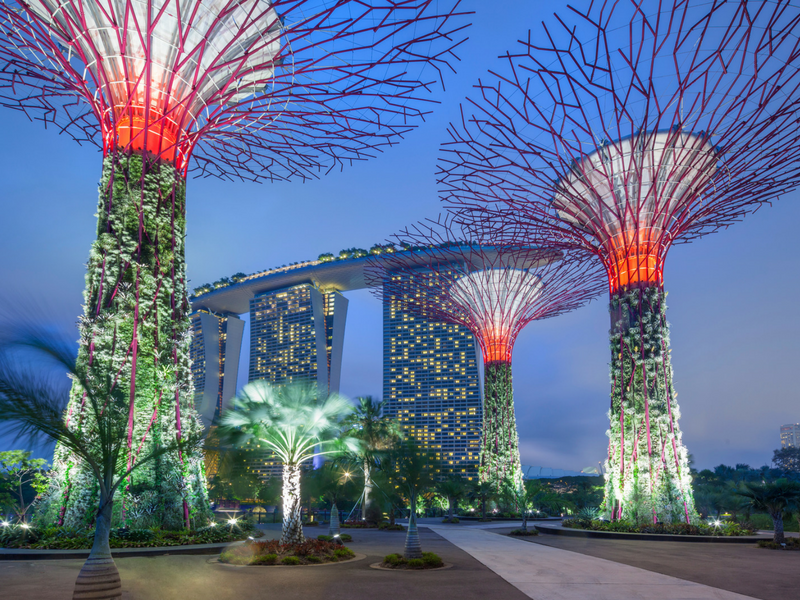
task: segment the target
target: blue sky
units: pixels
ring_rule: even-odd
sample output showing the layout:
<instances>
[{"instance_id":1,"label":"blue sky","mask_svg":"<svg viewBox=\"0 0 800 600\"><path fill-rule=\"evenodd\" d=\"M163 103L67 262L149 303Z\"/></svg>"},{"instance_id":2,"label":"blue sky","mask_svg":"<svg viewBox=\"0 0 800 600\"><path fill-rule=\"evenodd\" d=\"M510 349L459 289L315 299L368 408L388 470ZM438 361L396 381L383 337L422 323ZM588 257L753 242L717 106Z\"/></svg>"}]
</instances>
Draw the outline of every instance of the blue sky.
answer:
<instances>
[{"instance_id":1,"label":"blue sky","mask_svg":"<svg viewBox=\"0 0 800 600\"><path fill-rule=\"evenodd\" d=\"M800 199L795 192L725 231L671 250L665 274L672 334L673 360L685 442L700 468L742 462L761 466L779 445L779 425L800 420L797 369L800 364L800 317L796 308L800 290L800 240L795 231L800 219ZM383 241L405 225L441 212L434 175L439 143L445 140L448 121L458 118L458 105L501 53L550 16L559 3L536 0L506 0L492 3L464 2L464 6L477 11L455 75L446 78L447 90L435 93L440 102L426 123L379 157L309 183L256 184L193 179L189 181L187 257L190 288L239 271L249 273L353 246L364 247ZM95 232L95 210L102 155L12 111L0 109L0 202L3 210L0 222L0 302L7 309L35 304L70 335L78 336L74 324L81 309L84 267ZM603 298L574 313L528 326L518 340L514 356L515 388L523 463L578 470L604 459L607 447L608 371L608 312ZM366 291L350 293L341 390L348 395L382 395L381 304ZM0 440L0 450L16 446L9 440Z\"/></svg>"}]
</instances>

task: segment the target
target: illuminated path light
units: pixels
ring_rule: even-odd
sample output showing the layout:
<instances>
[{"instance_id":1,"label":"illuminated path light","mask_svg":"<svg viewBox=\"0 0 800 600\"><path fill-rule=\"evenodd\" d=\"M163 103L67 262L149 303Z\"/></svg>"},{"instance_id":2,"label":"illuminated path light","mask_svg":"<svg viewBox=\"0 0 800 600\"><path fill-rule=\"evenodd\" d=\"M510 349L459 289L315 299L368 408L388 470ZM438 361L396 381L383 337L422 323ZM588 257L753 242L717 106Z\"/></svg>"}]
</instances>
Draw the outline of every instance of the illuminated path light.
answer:
<instances>
[{"instance_id":1,"label":"illuminated path light","mask_svg":"<svg viewBox=\"0 0 800 600\"><path fill-rule=\"evenodd\" d=\"M609 441L604 509L607 518L643 521L696 521L687 453L678 423L680 414L673 383L663 277L664 264L669 248L726 227L797 186L799 179L800 133L797 110L800 105L800 8L785 1L706 3L625 0L593 2L586 13L565 7L542 34L529 35L516 52L504 55L501 67L478 84L478 95L462 108L463 121L452 125L439 167L444 201L459 210L459 220L494 226L498 236L523 234L528 244L595 253L606 269L610 296L611 394Z\"/></svg>"},{"instance_id":2,"label":"illuminated path light","mask_svg":"<svg viewBox=\"0 0 800 600\"><path fill-rule=\"evenodd\" d=\"M601 265L586 252L553 250L512 244L496 244L479 232L462 229L447 219L415 225L396 237L398 245L407 249L371 259L367 277L372 280L375 295L430 320L461 324L472 332L481 347L484 367L483 422L481 432L479 473L480 481L489 482L498 490L520 488L522 477L514 406L511 365L514 343L521 330L532 321L552 317L577 308L603 292L605 285Z\"/></svg>"},{"instance_id":3,"label":"illuminated path light","mask_svg":"<svg viewBox=\"0 0 800 600\"><path fill-rule=\"evenodd\" d=\"M185 255L185 194L187 173L260 181L307 179L370 157L413 127L425 113L429 88L446 68L465 26L457 1L409 0L203 0L1 0L0 5L0 103L103 149L97 239L90 252L78 357L99 397L106 397L127 415L127 449L121 462L128 468L162 441L194 439L203 430L193 406L189 356L189 329ZM164 456L134 472L114 508L113 521L128 526L181 528L208 522L208 503L199 446ZM71 527L92 522L98 491L87 467L59 445L54 455L55 480L42 505L46 520ZM76 384L72 389L66 417L69 426L89 437L94 427L84 407L86 392Z\"/></svg>"}]
</instances>

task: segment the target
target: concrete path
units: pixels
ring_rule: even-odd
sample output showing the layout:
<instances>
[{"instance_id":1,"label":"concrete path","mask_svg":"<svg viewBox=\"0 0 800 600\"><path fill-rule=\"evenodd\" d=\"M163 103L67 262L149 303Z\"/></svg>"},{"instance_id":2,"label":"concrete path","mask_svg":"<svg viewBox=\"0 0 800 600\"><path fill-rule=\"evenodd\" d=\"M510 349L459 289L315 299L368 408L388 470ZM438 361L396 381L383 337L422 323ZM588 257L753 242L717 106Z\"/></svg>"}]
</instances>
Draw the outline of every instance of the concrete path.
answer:
<instances>
[{"instance_id":1,"label":"concrete path","mask_svg":"<svg viewBox=\"0 0 800 600\"><path fill-rule=\"evenodd\" d=\"M531 598L541 600L746 600L750 597L599 558L519 540L471 527L466 528L424 525L472 556Z\"/></svg>"}]
</instances>

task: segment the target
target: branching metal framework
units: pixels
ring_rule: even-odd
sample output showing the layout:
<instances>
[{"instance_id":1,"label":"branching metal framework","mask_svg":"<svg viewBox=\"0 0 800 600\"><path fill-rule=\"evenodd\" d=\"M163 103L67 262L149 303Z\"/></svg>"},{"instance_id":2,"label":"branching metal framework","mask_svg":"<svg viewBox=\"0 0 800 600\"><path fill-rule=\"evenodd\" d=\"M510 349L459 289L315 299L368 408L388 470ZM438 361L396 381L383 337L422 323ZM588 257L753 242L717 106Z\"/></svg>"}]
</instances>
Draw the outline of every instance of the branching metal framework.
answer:
<instances>
[{"instance_id":1,"label":"branching metal framework","mask_svg":"<svg viewBox=\"0 0 800 600\"><path fill-rule=\"evenodd\" d=\"M144 149L187 170L193 157L193 168L203 175L260 180L304 179L373 155L376 148L391 144L425 114L428 90L448 68L465 26L457 0L442 3L435 0L269 0L164 0L157 2L126 0L4 0L0 5L0 105L17 109L76 138L102 147L106 155L119 148Z\"/></svg>"},{"instance_id":2,"label":"branching metal framework","mask_svg":"<svg viewBox=\"0 0 800 600\"><path fill-rule=\"evenodd\" d=\"M689 2L685 0L597 0L584 13L568 6L538 33L521 42L518 51L502 57L503 66L477 85L478 97L464 104L461 123L452 124L439 166L444 199L469 221L476 219L517 235L524 230L529 243L586 250L597 255L606 267L612 303L612 423L605 507L612 518L693 519L693 512L686 454L677 425L678 409L672 389L663 287L664 262L670 247L721 229L795 188L800 180L800 89L800 7L786 0Z\"/></svg>"},{"instance_id":3,"label":"branching metal framework","mask_svg":"<svg viewBox=\"0 0 800 600\"><path fill-rule=\"evenodd\" d=\"M521 330L532 321L553 317L581 306L602 293L605 286L602 266L584 251L558 251L509 243L499 245L478 231L465 229L453 223L451 218L441 218L437 221L422 222L406 229L395 238L396 245L406 250L382 255L367 267L367 277L376 296L432 321L443 321L463 325L474 334L482 350L484 366L484 421L481 434L480 477L498 487L510 486L515 490L522 482L511 378L511 363L514 343Z\"/></svg>"},{"instance_id":4,"label":"branching metal framework","mask_svg":"<svg viewBox=\"0 0 800 600\"><path fill-rule=\"evenodd\" d=\"M98 211L98 237L90 253L79 359L88 368L90 384L128 415L125 473L164 440L194 439L203 431L192 403L185 255L185 192L187 171L233 179L272 180L306 179L370 156L404 134L425 116L429 89L443 75L466 26L456 0L66 0L0 0L0 104L102 148L104 156ZM131 475L111 518L121 525L185 528L206 524L208 505L199 452L178 452L143 467ZM89 468L60 446L55 451L53 484L42 505L43 521L74 526L91 523L96 509L96 489ZM68 424L90 439L96 427L83 409L87 390L74 385L67 412Z\"/></svg>"}]
</instances>

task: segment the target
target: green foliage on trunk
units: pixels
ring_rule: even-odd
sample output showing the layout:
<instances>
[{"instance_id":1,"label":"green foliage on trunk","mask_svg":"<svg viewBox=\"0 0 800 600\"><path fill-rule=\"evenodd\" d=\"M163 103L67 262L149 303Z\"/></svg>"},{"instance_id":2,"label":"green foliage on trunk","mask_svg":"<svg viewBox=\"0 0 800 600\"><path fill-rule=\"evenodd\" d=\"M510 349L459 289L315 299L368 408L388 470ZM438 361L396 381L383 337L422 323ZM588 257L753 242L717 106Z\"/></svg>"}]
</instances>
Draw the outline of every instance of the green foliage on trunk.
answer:
<instances>
[{"instance_id":1,"label":"green foliage on trunk","mask_svg":"<svg viewBox=\"0 0 800 600\"><path fill-rule=\"evenodd\" d=\"M79 321L80 341L78 364L86 369L95 393L117 407L116 415L123 414L129 420L127 451L120 472L158 444L198 434L202 427L194 410L189 353L190 338L185 261L185 181L172 165L156 162L136 154L119 153L105 158L99 193L97 240L92 245L87 269L84 314ZM200 451L167 453L132 474L114 504L112 521L115 526L183 528L193 524L206 525L209 515ZM90 524L96 516L97 486L85 464L59 444L54 455L54 479L43 503L41 522L77 527ZM73 384L66 416L70 428L76 431L89 430L86 420L92 418L85 406L85 390L77 383Z\"/></svg>"},{"instance_id":2,"label":"green foliage on trunk","mask_svg":"<svg viewBox=\"0 0 800 600\"><path fill-rule=\"evenodd\" d=\"M483 425L481 439L479 477L482 482L488 482L499 492L507 488L518 489L522 484L522 475L519 451L519 444L514 409L511 364L506 362L492 362L485 365L485 373L483 411Z\"/></svg>"},{"instance_id":3,"label":"green foliage on trunk","mask_svg":"<svg viewBox=\"0 0 800 600\"><path fill-rule=\"evenodd\" d=\"M678 421L680 414L672 381L672 371L669 355L669 331L666 315L665 292L657 287L624 291L612 297L610 308L612 325L610 335L611 354L610 377L612 382L609 439L609 456L606 466L605 498L603 507L607 517L643 522L681 522L696 521L687 451L682 442Z\"/></svg>"}]
</instances>

